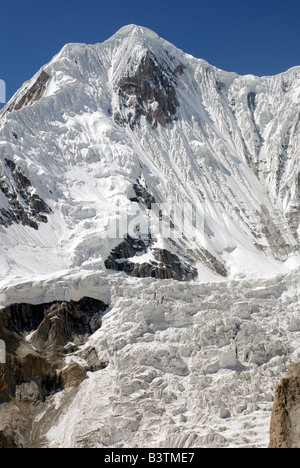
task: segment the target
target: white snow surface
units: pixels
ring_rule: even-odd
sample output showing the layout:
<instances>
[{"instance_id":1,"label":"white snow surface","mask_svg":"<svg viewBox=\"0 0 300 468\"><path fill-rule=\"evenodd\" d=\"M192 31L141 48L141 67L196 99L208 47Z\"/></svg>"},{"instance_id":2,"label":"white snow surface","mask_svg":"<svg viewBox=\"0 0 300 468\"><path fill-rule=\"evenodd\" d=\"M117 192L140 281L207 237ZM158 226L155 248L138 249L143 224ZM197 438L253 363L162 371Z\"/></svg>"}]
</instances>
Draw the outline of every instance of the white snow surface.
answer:
<instances>
[{"instance_id":1,"label":"white snow surface","mask_svg":"<svg viewBox=\"0 0 300 468\"><path fill-rule=\"evenodd\" d=\"M72 396L67 391L51 396L45 410L57 411L52 428L48 427L46 413L38 418L49 447L105 446L194 447L263 447L268 445L268 428L274 390L290 363L299 358L299 244L298 239L300 120L300 66L274 77L241 76L220 70L181 51L146 28L128 25L102 44L69 44L20 89L3 110L0 120L0 173L13 184L4 158L12 160L30 180L35 191L51 208L47 224L39 223L39 230L17 224L0 228L0 304L4 306L16 302L38 303L92 296L110 304L102 326L89 340L109 363L107 368L89 375ZM135 218L134 185L138 179L159 203L194 204L204 222L186 241L175 232L176 244L184 254L204 248L227 268L228 278L222 277L196 258L197 278L189 283L163 280L128 278L125 274L106 271L104 262L111 251L120 241L107 235L120 218L120 213L129 212L131 221ZM152 128L143 116L135 127L117 125L113 117L115 112L127 115L118 98L118 81L125 76L132 76L141 60L149 50L161 66L174 69L182 63L184 72L176 78L176 92L179 103L173 123ZM50 77L42 98L17 110L7 111L13 101L17 102L36 81L43 69ZM157 245L176 250L173 244L157 235ZM132 259L136 263L151 259L149 252ZM5 209L5 199L0 192L0 199ZM293 214L294 225L288 222Z\"/></svg>"}]
</instances>

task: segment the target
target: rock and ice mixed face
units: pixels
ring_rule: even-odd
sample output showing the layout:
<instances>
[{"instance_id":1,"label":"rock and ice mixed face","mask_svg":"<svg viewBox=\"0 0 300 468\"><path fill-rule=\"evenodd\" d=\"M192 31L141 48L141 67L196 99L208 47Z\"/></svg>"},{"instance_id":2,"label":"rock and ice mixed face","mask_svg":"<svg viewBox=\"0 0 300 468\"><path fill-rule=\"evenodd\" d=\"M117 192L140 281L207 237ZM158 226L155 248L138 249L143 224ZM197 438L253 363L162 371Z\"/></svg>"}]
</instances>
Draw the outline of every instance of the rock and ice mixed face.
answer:
<instances>
[{"instance_id":1,"label":"rock and ice mixed face","mask_svg":"<svg viewBox=\"0 0 300 468\"><path fill-rule=\"evenodd\" d=\"M69 44L21 88L2 111L0 132L1 198L1 274L3 279L69 271L79 268L106 271L105 263L118 245L132 237L146 243L151 236L151 244L145 253L145 267L141 273L139 252L128 260L137 276L177 277L202 281L268 275L288 271L299 263L298 240L299 216L299 106L300 72L297 67L275 77L240 76L217 69L202 60L191 57L145 28L128 25L102 44ZM165 273L169 267L162 259L153 267L157 251L166 251L168 259L178 259L183 275ZM146 225L150 218L156 220L149 230Z\"/></svg>"}]
</instances>

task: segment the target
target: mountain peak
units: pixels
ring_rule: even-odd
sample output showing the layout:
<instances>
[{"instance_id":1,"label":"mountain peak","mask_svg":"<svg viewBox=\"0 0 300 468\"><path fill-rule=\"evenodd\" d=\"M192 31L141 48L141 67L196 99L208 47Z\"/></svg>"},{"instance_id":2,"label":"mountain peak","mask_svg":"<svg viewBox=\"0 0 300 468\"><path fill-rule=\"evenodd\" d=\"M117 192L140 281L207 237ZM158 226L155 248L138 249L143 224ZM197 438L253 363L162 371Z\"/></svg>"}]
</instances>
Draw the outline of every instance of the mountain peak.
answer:
<instances>
[{"instance_id":1,"label":"mountain peak","mask_svg":"<svg viewBox=\"0 0 300 468\"><path fill-rule=\"evenodd\" d=\"M181 51L168 41L158 36L155 32L148 28L132 24L123 27L119 30L110 38L102 44L99 44L100 47L105 46L113 47L116 60L117 63L122 64L122 68L126 69L125 63L135 66L150 52L156 57L158 61L164 61L170 65L170 57L175 60L175 57L181 56Z\"/></svg>"},{"instance_id":2,"label":"mountain peak","mask_svg":"<svg viewBox=\"0 0 300 468\"><path fill-rule=\"evenodd\" d=\"M141 37L149 39L159 39L159 37L155 32L150 29L149 28L133 24L129 24L124 26L117 31L109 40L113 39L114 38L122 38L127 37L132 35Z\"/></svg>"}]
</instances>

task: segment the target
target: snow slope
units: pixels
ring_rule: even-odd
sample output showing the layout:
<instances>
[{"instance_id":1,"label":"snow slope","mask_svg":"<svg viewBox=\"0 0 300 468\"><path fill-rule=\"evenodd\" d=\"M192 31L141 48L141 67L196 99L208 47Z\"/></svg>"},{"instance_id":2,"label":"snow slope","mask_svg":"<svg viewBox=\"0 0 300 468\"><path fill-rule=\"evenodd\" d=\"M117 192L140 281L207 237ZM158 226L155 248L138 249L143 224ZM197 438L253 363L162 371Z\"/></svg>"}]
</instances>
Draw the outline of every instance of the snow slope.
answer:
<instances>
[{"instance_id":1,"label":"snow slope","mask_svg":"<svg viewBox=\"0 0 300 468\"><path fill-rule=\"evenodd\" d=\"M10 278L82 270L106 271L104 263L111 250L121 241L114 237L114 227L119 223L126 226L119 237L130 231L121 216L127 213L133 236L137 204L130 200L135 196L133 187L139 181L163 208L167 218L173 208L187 211L185 215L184 238L177 223L170 235L159 236L158 229L153 228L154 247L165 248L187 260L197 269L199 281L222 279L218 271L202 259L211 255L225 270L230 278L267 276L290 270L299 264L298 246L299 206L298 174L300 69L296 68L275 77L240 76L217 69L204 61L185 54L146 28L131 25L123 28L101 45L69 44L18 91L2 112L0 136L1 172L6 186L16 193L21 205L28 214L28 204L18 189L7 160L13 163L31 183L31 194L36 193L50 208L46 223L38 222L38 231L22 221L8 223L4 215L0 234L1 250L1 276L5 282ZM15 210L2 189L2 208ZM195 229L192 219L192 209L197 210L198 222ZM142 222L149 218L149 210L145 209L141 216Z\"/></svg>"}]
</instances>

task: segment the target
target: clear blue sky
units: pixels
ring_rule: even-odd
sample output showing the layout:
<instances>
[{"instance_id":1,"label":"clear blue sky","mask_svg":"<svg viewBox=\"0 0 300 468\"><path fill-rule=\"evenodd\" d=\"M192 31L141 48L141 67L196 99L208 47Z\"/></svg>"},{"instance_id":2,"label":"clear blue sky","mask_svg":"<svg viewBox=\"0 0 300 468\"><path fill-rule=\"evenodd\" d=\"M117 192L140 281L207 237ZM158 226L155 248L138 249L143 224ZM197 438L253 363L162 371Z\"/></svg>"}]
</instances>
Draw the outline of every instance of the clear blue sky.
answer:
<instances>
[{"instance_id":1,"label":"clear blue sky","mask_svg":"<svg viewBox=\"0 0 300 468\"><path fill-rule=\"evenodd\" d=\"M91 43L102 42L113 34L122 26L133 23L148 27L186 52L203 59L220 68L242 74L270 75L282 72L293 66L300 65L300 0L269 1L265 0L211 0L179 0L113 0L109 1L95 0L52 0L46 2L42 0L11 0L2 3L0 11L0 79L5 80L9 99L22 83L32 77L40 67L46 63L68 42L80 42Z\"/></svg>"}]
</instances>

